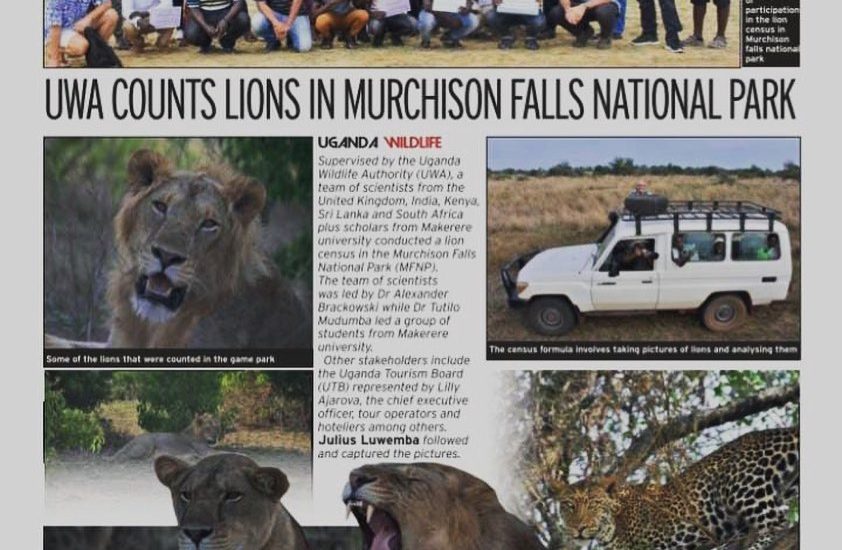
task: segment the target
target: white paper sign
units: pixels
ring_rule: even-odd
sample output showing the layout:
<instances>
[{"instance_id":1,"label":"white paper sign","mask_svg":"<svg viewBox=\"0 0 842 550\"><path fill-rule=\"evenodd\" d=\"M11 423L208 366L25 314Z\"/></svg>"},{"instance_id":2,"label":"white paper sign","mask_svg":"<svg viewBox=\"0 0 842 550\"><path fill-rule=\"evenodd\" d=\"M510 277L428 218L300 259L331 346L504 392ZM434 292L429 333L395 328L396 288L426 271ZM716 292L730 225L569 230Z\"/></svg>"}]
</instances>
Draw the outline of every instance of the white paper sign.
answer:
<instances>
[{"instance_id":1,"label":"white paper sign","mask_svg":"<svg viewBox=\"0 0 842 550\"><path fill-rule=\"evenodd\" d=\"M158 6L150 9L150 24L157 29L164 29L175 28L180 25L181 17L181 7L163 6Z\"/></svg>"},{"instance_id":2,"label":"white paper sign","mask_svg":"<svg viewBox=\"0 0 842 550\"><path fill-rule=\"evenodd\" d=\"M386 18L396 15L404 14L410 11L411 8L409 0L377 0L376 4L372 9L375 11L379 11L384 12Z\"/></svg>"},{"instance_id":3,"label":"white paper sign","mask_svg":"<svg viewBox=\"0 0 842 550\"><path fill-rule=\"evenodd\" d=\"M458 13L460 9L466 6L466 0L433 0L433 4L432 7L433 11L451 13Z\"/></svg>"},{"instance_id":4,"label":"white paper sign","mask_svg":"<svg viewBox=\"0 0 842 550\"><path fill-rule=\"evenodd\" d=\"M539 4L534 0L502 0L502 3L497 6L497 11L501 13L534 16L539 14Z\"/></svg>"}]
</instances>

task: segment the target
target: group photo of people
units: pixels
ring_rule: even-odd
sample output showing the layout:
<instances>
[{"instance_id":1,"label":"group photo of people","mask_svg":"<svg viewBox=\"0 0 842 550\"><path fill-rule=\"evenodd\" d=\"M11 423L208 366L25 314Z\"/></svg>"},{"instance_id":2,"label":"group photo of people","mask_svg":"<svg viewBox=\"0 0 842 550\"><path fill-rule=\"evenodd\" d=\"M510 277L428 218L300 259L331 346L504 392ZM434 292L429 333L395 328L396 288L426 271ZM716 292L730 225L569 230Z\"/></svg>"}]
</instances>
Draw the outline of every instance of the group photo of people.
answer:
<instances>
[{"instance_id":1,"label":"group photo of people","mask_svg":"<svg viewBox=\"0 0 842 550\"><path fill-rule=\"evenodd\" d=\"M726 0L657 0L562 0L45 0L44 31L45 67L204 67L365 66L640 66L739 66L739 5Z\"/></svg>"}]
</instances>

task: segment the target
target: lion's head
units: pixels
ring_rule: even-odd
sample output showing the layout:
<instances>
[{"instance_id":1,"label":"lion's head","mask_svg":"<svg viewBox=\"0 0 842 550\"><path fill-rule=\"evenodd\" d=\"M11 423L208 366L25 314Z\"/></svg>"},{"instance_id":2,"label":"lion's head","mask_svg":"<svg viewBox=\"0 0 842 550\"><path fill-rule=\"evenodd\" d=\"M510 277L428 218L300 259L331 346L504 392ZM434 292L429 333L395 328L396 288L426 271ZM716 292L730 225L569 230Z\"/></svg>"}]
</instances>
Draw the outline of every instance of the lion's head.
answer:
<instances>
[{"instance_id":1,"label":"lion's head","mask_svg":"<svg viewBox=\"0 0 842 550\"><path fill-rule=\"evenodd\" d=\"M193 437L210 445L214 445L219 439L222 434L222 426L220 420L215 416L209 413L202 413L195 415L189 427L189 432Z\"/></svg>"},{"instance_id":2,"label":"lion's head","mask_svg":"<svg viewBox=\"0 0 842 550\"><path fill-rule=\"evenodd\" d=\"M273 536L273 530L279 522L277 514L284 513L279 501L290 486L286 476L280 469L259 466L247 456L226 453L209 456L193 466L171 456L161 456L155 462L155 471L160 481L170 489L180 531L179 548L183 550L207 550L263 549Z\"/></svg>"},{"instance_id":3,"label":"lion's head","mask_svg":"<svg viewBox=\"0 0 842 550\"><path fill-rule=\"evenodd\" d=\"M503 509L493 489L481 480L463 471L444 465L429 463L367 465L352 471L343 492L343 499L349 512L355 516L363 535L365 550L474 550L506 550L514 548L525 550L542 548L527 526Z\"/></svg>"},{"instance_id":4,"label":"lion's head","mask_svg":"<svg viewBox=\"0 0 842 550\"><path fill-rule=\"evenodd\" d=\"M590 484L579 483L571 485L556 486L556 497L564 526L570 538L579 544L584 545L593 540L605 543L610 541L614 538L615 530L615 520L614 515L618 508L618 502L612 497L613 484Z\"/></svg>"},{"instance_id":5,"label":"lion's head","mask_svg":"<svg viewBox=\"0 0 842 550\"><path fill-rule=\"evenodd\" d=\"M210 167L197 171L177 171L160 155L147 149L133 153L128 165L128 188L115 219L115 238L118 251L117 275L109 291L112 301L128 300L135 315L150 324L163 323L191 312L195 315L207 314L216 299L233 293L246 273L243 267L266 264L256 247L257 219L266 202L266 190L256 180L236 174L223 166Z\"/></svg>"}]
</instances>

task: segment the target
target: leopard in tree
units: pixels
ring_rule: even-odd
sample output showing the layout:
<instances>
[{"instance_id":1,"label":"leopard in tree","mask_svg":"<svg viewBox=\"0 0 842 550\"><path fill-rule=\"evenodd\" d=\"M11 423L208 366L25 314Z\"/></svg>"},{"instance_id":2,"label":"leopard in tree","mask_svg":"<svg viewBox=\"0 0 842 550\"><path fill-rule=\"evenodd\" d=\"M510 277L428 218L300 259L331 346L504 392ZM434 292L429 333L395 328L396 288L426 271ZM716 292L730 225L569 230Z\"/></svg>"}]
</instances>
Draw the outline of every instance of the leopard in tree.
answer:
<instances>
[{"instance_id":1,"label":"leopard in tree","mask_svg":"<svg viewBox=\"0 0 842 550\"><path fill-rule=\"evenodd\" d=\"M582 546L595 542L603 550L702 550L730 547L737 542L742 549L760 550L767 547L783 531L789 527L789 503L799 495L799 428L792 427L752 432L738 438L696 462L666 484L625 485L610 479L594 482L586 481L557 487L559 508L568 537Z\"/></svg>"}]
</instances>

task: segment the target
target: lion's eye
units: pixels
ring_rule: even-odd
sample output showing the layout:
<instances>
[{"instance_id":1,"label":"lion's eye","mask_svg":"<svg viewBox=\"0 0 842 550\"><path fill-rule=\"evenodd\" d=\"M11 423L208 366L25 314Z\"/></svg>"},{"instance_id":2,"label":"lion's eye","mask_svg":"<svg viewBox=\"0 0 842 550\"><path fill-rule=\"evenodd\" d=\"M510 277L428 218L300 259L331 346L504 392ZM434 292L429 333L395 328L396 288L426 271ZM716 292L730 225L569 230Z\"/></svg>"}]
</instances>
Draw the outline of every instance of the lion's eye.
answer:
<instances>
[{"instance_id":1,"label":"lion's eye","mask_svg":"<svg viewBox=\"0 0 842 550\"><path fill-rule=\"evenodd\" d=\"M206 219L200 223L200 229L204 231L214 231L219 227L219 223L212 219Z\"/></svg>"},{"instance_id":2,"label":"lion's eye","mask_svg":"<svg viewBox=\"0 0 842 550\"><path fill-rule=\"evenodd\" d=\"M153 209L159 214L163 215L167 213L167 204L160 200L156 200L152 202Z\"/></svg>"},{"instance_id":3,"label":"lion's eye","mask_svg":"<svg viewBox=\"0 0 842 550\"><path fill-rule=\"evenodd\" d=\"M225 501L228 502L237 502L241 500L243 498L243 494L239 492L227 492L225 495Z\"/></svg>"},{"instance_id":4,"label":"lion's eye","mask_svg":"<svg viewBox=\"0 0 842 550\"><path fill-rule=\"evenodd\" d=\"M191 498L191 496L190 492L186 491L182 491L179 496L182 501L186 502L190 502Z\"/></svg>"}]
</instances>

